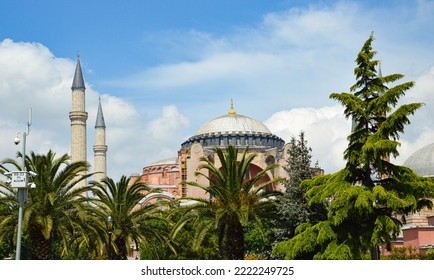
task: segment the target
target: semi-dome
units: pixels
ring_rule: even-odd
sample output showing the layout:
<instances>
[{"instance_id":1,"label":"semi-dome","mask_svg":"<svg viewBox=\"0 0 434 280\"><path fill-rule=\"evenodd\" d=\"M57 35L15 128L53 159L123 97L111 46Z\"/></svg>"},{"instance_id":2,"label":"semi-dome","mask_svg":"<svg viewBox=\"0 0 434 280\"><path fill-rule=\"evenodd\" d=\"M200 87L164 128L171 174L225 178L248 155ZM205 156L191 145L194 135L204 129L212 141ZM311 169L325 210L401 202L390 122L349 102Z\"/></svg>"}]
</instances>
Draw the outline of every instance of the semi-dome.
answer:
<instances>
[{"instance_id":1,"label":"semi-dome","mask_svg":"<svg viewBox=\"0 0 434 280\"><path fill-rule=\"evenodd\" d=\"M284 144L283 140L270 132L270 130L261 122L247 116L236 114L232 104L228 114L214 118L202 125L195 134L182 144L182 148L187 148L196 143L200 143L203 147L222 146L234 145L240 147L244 147L248 146L254 148L282 148Z\"/></svg>"},{"instance_id":2,"label":"semi-dome","mask_svg":"<svg viewBox=\"0 0 434 280\"><path fill-rule=\"evenodd\" d=\"M414 153L404 162L404 166L411 168L414 172L421 176L428 177L434 177L434 142L418 150Z\"/></svg>"},{"instance_id":3,"label":"semi-dome","mask_svg":"<svg viewBox=\"0 0 434 280\"><path fill-rule=\"evenodd\" d=\"M164 165L177 164L178 162L178 157L170 157L172 158L168 158L156 161L151 164L152 166L157 165Z\"/></svg>"}]
</instances>

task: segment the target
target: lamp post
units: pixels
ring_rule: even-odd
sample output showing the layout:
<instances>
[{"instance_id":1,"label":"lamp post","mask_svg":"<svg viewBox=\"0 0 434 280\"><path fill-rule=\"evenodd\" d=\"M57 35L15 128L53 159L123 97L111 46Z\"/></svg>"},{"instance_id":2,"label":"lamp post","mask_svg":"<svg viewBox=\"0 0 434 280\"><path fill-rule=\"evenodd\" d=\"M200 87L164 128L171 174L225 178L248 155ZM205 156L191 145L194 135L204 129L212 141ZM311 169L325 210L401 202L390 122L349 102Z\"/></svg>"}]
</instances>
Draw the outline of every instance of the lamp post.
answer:
<instances>
[{"instance_id":1,"label":"lamp post","mask_svg":"<svg viewBox=\"0 0 434 280\"><path fill-rule=\"evenodd\" d=\"M114 228L114 221L112 217L110 216L108 216L105 222L106 224L106 229L108 234L107 251L107 257L110 261L112 259L111 252L111 236L113 232Z\"/></svg>"},{"instance_id":2,"label":"lamp post","mask_svg":"<svg viewBox=\"0 0 434 280\"><path fill-rule=\"evenodd\" d=\"M31 121L31 114L32 112L30 108L29 113L29 119L27 123L27 130L23 132L19 132L13 142L17 145L20 143L20 139L18 137L21 133L23 142L22 147L22 172L12 172L12 187L16 187L18 190L17 194L19 203L18 224L17 236L16 247L16 260L20 260L21 250L22 228L22 224L24 203L27 197L28 189L28 173L26 169L25 161L26 153L26 138L30 131ZM35 173L31 173L32 176L36 175Z\"/></svg>"}]
</instances>

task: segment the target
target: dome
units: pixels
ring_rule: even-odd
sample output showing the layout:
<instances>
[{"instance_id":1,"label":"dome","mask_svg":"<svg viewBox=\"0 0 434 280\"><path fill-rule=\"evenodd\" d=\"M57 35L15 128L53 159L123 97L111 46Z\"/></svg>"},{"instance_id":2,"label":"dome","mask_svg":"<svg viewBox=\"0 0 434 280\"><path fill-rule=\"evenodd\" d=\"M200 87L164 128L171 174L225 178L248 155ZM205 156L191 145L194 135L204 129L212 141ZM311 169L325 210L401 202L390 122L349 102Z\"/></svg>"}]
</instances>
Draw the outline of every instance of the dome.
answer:
<instances>
[{"instance_id":1,"label":"dome","mask_svg":"<svg viewBox=\"0 0 434 280\"><path fill-rule=\"evenodd\" d=\"M202 125L199 129L195 134L196 135L213 134L218 133L222 134L227 133L250 134L271 134L270 130L262 123L252 118L246 116L235 114L228 114L213 119Z\"/></svg>"},{"instance_id":2,"label":"dome","mask_svg":"<svg viewBox=\"0 0 434 280\"><path fill-rule=\"evenodd\" d=\"M182 148L189 148L195 143L199 143L204 147L213 147L217 146L224 147L230 145L234 145L238 147L265 148L281 148L285 145L282 139L271 133L269 129L261 122L246 116L237 114L231 104L231 108L228 114L214 118L202 125L195 134L182 144Z\"/></svg>"},{"instance_id":3,"label":"dome","mask_svg":"<svg viewBox=\"0 0 434 280\"><path fill-rule=\"evenodd\" d=\"M155 162L152 163L151 166L158 165L170 165L177 164L178 162L178 157L171 157L173 158L162 159L164 160L159 160Z\"/></svg>"},{"instance_id":4,"label":"dome","mask_svg":"<svg viewBox=\"0 0 434 280\"><path fill-rule=\"evenodd\" d=\"M404 162L404 166L411 168L414 172L421 176L428 177L434 177L434 142L418 150L414 153Z\"/></svg>"}]
</instances>

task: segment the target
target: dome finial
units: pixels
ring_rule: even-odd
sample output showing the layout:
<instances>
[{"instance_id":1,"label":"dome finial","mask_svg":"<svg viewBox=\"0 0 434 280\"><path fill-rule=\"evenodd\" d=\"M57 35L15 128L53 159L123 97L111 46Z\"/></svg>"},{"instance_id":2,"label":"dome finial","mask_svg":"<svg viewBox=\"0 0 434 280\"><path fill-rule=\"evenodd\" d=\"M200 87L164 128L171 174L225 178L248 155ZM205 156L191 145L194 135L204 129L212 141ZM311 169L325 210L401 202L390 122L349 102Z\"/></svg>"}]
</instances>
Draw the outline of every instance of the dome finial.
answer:
<instances>
[{"instance_id":1,"label":"dome finial","mask_svg":"<svg viewBox=\"0 0 434 280\"><path fill-rule=\"evenodd\" d=\"M233 104L233 100L231 97L231 107L229 111L229 114L232 115L236 114L236 110L235 112Z\"/></svg>"}]
</instances>

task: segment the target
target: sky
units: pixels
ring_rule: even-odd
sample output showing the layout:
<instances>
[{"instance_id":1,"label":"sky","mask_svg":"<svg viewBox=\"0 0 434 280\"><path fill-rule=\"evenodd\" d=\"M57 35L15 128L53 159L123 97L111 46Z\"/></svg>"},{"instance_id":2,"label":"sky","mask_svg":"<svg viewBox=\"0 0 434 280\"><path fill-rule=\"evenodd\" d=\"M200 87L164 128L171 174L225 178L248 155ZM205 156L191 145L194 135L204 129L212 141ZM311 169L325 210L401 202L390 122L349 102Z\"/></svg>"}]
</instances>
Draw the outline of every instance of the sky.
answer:
<instances>
[{"instance_id":1,"label":"sky","mask_svg":"<svg viewBox=\"0 0 434 280\"><path fill-rule=\"evenodd\" d=\"M13 158L23 147L12 143L18 132L25 132L29 109L32 108L32 123L27 139L26 152L45 153L51 149L58 155L70 152L70 136L71 86L78 52L86 85L86 94L88 161L93 164L94 127L99 96L101 100L106 124L108 176L115 179L142 172L143 167L159 160L177 156L180 145L209 120L228 113L232 99L237 113L261 121L275 134L288 142L302 131L312 149L312 161L317 162L329 174L344 167L343 155L351 125L343 114L343 107L328 96L333 92L348 92L355 81L354 73L356 55L373 31L375 39L372 48L378 52L375 58L381 60L383 75L399 73L405 76L400 82L415 81L416 85L402 98L401 103L422 102L426 105L416 113L400 138L400 156L392 160L401 165L413 152L434 141L434 4L434 0L384 1L197 0L168 0L84 1L48 0L30 1L0 1L0 159Z\"/></svg>"}]
</instances>

